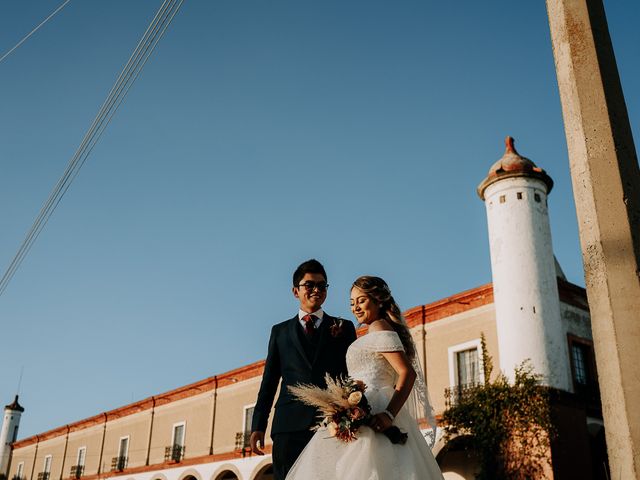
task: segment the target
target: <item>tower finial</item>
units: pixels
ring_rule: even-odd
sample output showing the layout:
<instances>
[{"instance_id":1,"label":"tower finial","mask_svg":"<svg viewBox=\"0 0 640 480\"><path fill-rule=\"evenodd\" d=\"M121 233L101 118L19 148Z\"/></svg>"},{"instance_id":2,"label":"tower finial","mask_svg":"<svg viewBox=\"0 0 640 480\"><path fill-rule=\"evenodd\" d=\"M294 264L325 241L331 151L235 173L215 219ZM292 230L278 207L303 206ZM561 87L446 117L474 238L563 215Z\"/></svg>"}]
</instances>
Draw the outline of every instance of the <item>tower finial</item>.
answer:
<instances>
[{"instance_id":1,"label":"tower finial","mask_svg":"<svg viewBox=\"0 0 640 480\"><path fill-rule=\"evenodd\" d=\"M20 393L21 385L23 377L24 369L24 364L21 368L18 383L16 393L16 398Z\"/></svg>"},{"instance_id":2,"label":"tower finial","mask_svg":"<svg viewBox=\"0 0 640 480\"><path fill-rule=\"evenodd\" d=\"M506 149L505 153L513 153L517 155L518 155L518 153L515 148L514 143L515 145L515 141L513 137L509 136L507 136L505 140Z\"/></svg>"}]
</instances>

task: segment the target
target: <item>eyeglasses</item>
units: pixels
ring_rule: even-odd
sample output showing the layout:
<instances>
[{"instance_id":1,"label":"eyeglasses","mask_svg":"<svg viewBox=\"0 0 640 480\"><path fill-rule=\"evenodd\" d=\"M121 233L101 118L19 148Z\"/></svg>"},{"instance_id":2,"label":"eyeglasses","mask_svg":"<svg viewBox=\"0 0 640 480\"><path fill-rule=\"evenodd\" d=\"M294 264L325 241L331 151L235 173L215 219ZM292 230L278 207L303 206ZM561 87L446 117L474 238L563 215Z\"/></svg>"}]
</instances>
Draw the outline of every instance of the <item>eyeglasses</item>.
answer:
<instances>
[{"instance_id":1,"label":"eyeglasses","mask_svg":"<svg viewBox=\"0 0 640 480\"><path fill-rule=\"evenodd\" d=\"M308 281L306 282L297 286L299 287L303 287L309 291L314 291L317 287L318 291L326 291L329 285L327 283L323 282L316 282Z\"/></svg>"}]
</instances>

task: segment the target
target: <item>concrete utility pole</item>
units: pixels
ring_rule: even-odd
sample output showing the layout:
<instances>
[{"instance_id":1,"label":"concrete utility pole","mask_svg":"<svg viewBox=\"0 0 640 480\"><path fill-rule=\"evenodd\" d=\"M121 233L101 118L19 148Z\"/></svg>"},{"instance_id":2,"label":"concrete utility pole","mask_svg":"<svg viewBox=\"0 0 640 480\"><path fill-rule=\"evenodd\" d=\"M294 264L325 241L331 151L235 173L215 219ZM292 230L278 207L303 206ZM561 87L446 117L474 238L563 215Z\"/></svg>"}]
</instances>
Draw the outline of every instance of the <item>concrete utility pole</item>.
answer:
<instances>
[{"instance_id":1,"label":"concrete utility pole","mask_svg":"<svg viewBox=\"0 0 640 480\"><path fill-rule=\"evenodd\" d=\"M571 169L572 180L578 218L588 298L591 313L594 342L612 479L640 479L640 367L640 173L629 121L607 24L602 0L547 0L547 6Z\"/></svg>"}]
</instances>

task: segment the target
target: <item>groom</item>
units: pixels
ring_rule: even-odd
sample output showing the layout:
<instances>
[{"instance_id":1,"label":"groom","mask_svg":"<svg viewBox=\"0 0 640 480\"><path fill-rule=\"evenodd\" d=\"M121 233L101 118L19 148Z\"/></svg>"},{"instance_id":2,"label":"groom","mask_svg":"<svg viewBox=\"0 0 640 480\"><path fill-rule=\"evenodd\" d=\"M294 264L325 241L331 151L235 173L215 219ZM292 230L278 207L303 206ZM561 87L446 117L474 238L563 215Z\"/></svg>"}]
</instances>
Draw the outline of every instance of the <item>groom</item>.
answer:
<instances>
[{"instance_id":1,"label":"groom","mask_svg":"<svg viewBox=\"0 0 640 480\"><path fill-rule=\"evenodd\" d=\"M263 376L252 419L251 448L254 453L263 456L264 438L269 416L279 381L282 380L271 429L274 480L284 480L289 470L313 435L310 429L316 422L316 408L305 405L292 397L287 387L299 383L313 384L325 388L324 376L328 372L333 378L347 373L345 358L347 349L356 337L354 323L332 317L322 311L321 307L327 296L327 276L322 264L314 258L301 264L293 274L293 294L299 303L299 312L292 318L276 325L272 328Z\"/></svg>"}]
</instances>

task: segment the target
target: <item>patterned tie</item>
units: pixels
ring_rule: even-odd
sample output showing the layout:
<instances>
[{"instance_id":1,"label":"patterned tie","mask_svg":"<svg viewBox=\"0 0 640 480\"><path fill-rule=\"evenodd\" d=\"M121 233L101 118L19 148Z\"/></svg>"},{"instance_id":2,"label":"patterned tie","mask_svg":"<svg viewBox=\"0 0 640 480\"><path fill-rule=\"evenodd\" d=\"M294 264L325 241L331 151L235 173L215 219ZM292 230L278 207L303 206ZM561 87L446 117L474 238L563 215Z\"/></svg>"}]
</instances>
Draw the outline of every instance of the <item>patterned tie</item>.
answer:
<instances>
[{"instance_id":1,"label":"patterned tie","mask_svg":"<svg viewBox=\"0 0 640 480\"><path fill-rule=\"evenodd\" d=\"M317 317L313 315L308 314L304 316L303 315L302 319L305 323L305 328L304 326L305 334L309 337L313 337L316 331L315 324Z\"/></svg>"}]
</instances>

